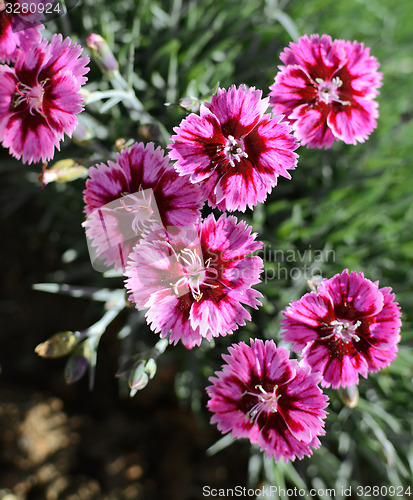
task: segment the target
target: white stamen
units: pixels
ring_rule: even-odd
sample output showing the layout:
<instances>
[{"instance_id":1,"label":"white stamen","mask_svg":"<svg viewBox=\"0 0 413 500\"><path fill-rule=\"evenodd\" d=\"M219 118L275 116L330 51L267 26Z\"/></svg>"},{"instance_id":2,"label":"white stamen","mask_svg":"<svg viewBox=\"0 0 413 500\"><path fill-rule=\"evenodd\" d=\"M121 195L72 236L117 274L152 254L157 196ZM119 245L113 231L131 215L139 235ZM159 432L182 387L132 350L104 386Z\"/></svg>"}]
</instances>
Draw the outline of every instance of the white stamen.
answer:
<instances>
[{"instance_id":1,"label":"white stamen","mask_svg":"<svg viewBox=\"0 0 413 500\"><path fill-rule=\"evenodd\" d=\"M26 102L29 108L30 114L34 116L35 112L39 114L44 117L43 108L43 100L45 91L44 87L49 80L48 78L33 87L31 87L21 82L17 82L16 86L14 98L13 107L16 108L25 102Z\"/></svg>"},{"instance_id":2,"label":"white stamen","mask_svg":"<svg viewBox=\"0 0 413 500\"><path fill-rule=\"evenodd\" d=\"M354 324L348 321L332 320L329 325L333 327L333 330L331 336L335 336L338 339L342 340L346 344L353 340L356 342L360 341L360 337L355 333L357 329L361 324L361 320L357 320Z\"/></svg>"},{"instance_id":3,"label":"white stamen","mask_svg":"<svg viewBox=\"0 0 413 500\"><path fill-rule=\"evenodd\" d=\"M229 135L225 146L223 151L231 167L235 167L235 161L240 162L243 157L248 158L248 154L245 152L243 139L236 140L232 135Z\"/></svg>"},{"instance_id":4,"label":"white stamen","mask_svg":"<svg viewBox=\"0 0 413 500\"><path fill-rule=\"evenodd\" d=\"M134 194L126 194L123 199L120 199L120 203L123 207L117 207L117 210L124 210L134 214L134 218L132 222L132 228L136 234L144 233L157 219L154 211L152 207L152 198L150 194L146 197L145 191L140 188L138 197Z\"/></svg>"},{"instance_id":5,"label":"white stamen","mask_svg":"<svg viewBox=\"0 0 413 500\"><path fill-rule=\"evenodd\" d=\"M175 284L170 284L174 290L175 294L179 295L178 288L185 285L189 287L193 297L198 303L204 294L200 291L200 286L207 286L213 288L217 288L217 286L207 282L206 280L212 280L216 279L218 275L218 271L214 268L209 267L210 265L211 259L209 259L204 263L200 256L197 254L196 249L190 249L186 248L181 251L177 257L178 262L181 263L183 275Z\"/></svg>"},{"instance_id":6,"label":"white stamen","mask_svg":"<svg viewBox=\"0 0 413 500\"><path fill-rule=\"evenodd\" d=\"M253 396L258 398L258 402L245 414L250 420L251 423L257 423L259 417L263 411L272 413L276 413L278 410L277 403L281 396L276 394L277 388L278 390L278 385L275 385L272 392L265 391L261 385L256 385L255 388L260 390L261 394L249 391L245 391L241 396L248 395Z\"/></svg>"},{"instance_id":7,"label":"white stamen","mask_svg":"<svg viewBox=\"0 0 413 500\"><path fill-rule=\"evenodd\" d=\"M352 104L348 101L341 100L339 95L338 90L343 84L342 80L336 76L330 81L325 81L320 78L315 78L315 81L318 85L318 99L328 104L333 102L337 102L343 105L348 105Z\"/></svg>"}]
</instances>

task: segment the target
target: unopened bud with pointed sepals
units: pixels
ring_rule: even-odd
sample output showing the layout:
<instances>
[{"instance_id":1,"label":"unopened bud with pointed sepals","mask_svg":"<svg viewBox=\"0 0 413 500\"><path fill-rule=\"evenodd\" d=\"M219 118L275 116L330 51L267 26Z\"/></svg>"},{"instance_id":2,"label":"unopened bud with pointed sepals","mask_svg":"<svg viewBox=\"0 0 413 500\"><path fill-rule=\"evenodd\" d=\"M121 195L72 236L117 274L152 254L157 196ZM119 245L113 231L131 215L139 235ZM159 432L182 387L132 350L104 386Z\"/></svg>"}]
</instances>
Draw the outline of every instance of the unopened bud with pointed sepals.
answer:
<instances>
[{"instance_id":1,"label":"unopened bud with pointed sepals","mask_svg":"<svg viewBox=\"0 0 413 500\"><path fill-rule=\"evenodd\" d=\"M94 134L92 130L87 126L79 121L72 135L72 140L76 143L83 146L84 145L88 145L94 137Z\"/></svg>"},{"instance_id":2,"label":"unopened bud with pointed sepals","mask_svg":"<svg viewBox=\"0 0 413 500\"><path fill-rule=\"evenodd\" d=\"M358 387L354 385L355 386L340 387L338 391L340 399L346 406L350 408L354 408L357 406L359 398L359 394Z\"/></svg>"},{"instance_id":3,"label":"unopened bud with pointed sepals","mask_svg":"<svg viewBox=\"0 0 413 500\"><path fill-rule=\"evenodd\" d=\"M312 291L316 291L318 287L321 283L323 280L322 276L318 275L316 275L307 281L307 286L310 292Z\"/></svg>"},{"instance_id":4,"label":"unopened bud with pointed sepals","mask_svg":"<svg viewBox=\"0 0 413 500\"><path fill-rule=\"evenodd\" d=\"M109 74L118 71L119 66L117 61L109 46L104 38L97 34L93 33L87 37L87 45L89 49L92 56L102 71Z\"/></svg>"},{"instance_id":5,"label":"unopened bud with pointed sepals","mask_svg":"<svg viewBox=\"0 0 413 500\"><path fill-rule=\"evenodd\" d=\"M47 358L56 358L65 356L71 353L77 344L79 340L80 336L79 332L63 331L55 334L50 338L36 347L35 351L39 356Z\"/></svg>"},{"instance_id":6,"label":"unopened bud with pointed sepals","mask_svg":"<svg viewBox=\"0 0 413 500\"><path fill-rule=\"evenodd\" d=\"M130 395L133 396L135 395L137 391L143 389L154 376L155 376L157 369L156 361L152 358L148 360L142 360L136 364L130 373L129 380L129 385L131 389Z\"/></svg>"},{"instance_id":7,"label":"unopened bud with pointed sepals","mask_svg":"<svg viewBox=\"0 0 413 500\"><path fill-rule=\"evenodd\" d=\"M149 380L149 377L145 370L145 364L139 364L135 369L131 371L129 379L129 385L131 389L137 391L143 389L147 384Z\"/></svg>"},{"instance_id":8,"label":"unopened bud with pointed sepals","mask_svg":"<svg viewBox=\"0 0 413 500\"><path fill-rule=\"evenodd\" d=\"M72 159L65 159L54 163L52 167L47 170L45 165L39 177L39 181L45 186L51 182L55 182L64 183L73 181L77 179L86 177L88 173L88 169L74 160Z\"/></svg>"},{"instance_id":9,"label":"unopened bud with pointed sepals","mask_svg":"<svg viewBox=\"0 0 413 500\"><path fill-rule=\"evenodd\" d=\"M89 365L88 360L83 356L76 353L70 357L65 367L64 372L64 376L67 384L71 384L76 382L82 378L86 371Z\"/></svg>"},{"instance_id":10,"label":"unopened bud with pointed sepals","mask_svg":"<svg viewBox=\"0 0 413 500\"><path fill-rule=\"evenodd\" d=\"M155 375L157 370L157 366L156 361L152 358L150 358L145 365L145 370L149 377L149 379L153 379Z\"/></svg>"},{"instance_id":11,"label":"unopened bud with pointed sepals","mask_svg":"<svg viewBox=\"0 0 413 500\"><path fill-rule=\"evenodd\" d=\"M199 99L191 97L185 97L180 99L179 104L182 108L189 112L191 112L196 113L199 109L201 104Z\"/></svg>"},{"instance_id":12,"label":"unopened bud with pointed sepals","mask_svg":"<svg viewBox=\"0 0 413 500\"><path fill-rule=\"evenodd\" d=\"M66 364L64 371L65 380L69 384L76 382L82 378L89 366L94 353L93 349L91 345L93 340L87 339L78 345L76 349L72 354Z\"/></svg>"}]
</instances>

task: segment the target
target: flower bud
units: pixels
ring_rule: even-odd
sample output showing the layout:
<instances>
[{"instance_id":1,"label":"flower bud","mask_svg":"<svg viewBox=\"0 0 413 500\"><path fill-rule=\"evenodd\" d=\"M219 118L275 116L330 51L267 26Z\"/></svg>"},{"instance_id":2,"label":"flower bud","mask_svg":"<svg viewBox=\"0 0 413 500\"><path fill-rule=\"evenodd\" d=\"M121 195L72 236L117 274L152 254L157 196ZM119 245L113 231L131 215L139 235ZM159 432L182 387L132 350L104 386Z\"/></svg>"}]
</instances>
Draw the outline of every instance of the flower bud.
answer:
<instances>
[{"instance_id":1,"label":"flower bud","mask_svg":"<svg viewBox=\"0 0 413 500\"><path fill-rule=\"evenodd\" d=\"M357 386L349 386L344 388L340 387L338 392L341 400L347 407L352 408L356 407L358 403L359 396L359 392Z\"/></svg>"},{"instance_id":2,"label":"flower bud","mask_svg":"<svg viewBox=\"0 0 413 500\"><path fill-rule=\"evenodd\" d=\"M123 151L122 150L127 148L132 145L135 141L132 139L127 140L124 138L118 138L115 143L116 150L119 152Z\"/></svg>"},{"instance_id":3,"label":"flower bud","mask_svg":"<svg viewBox=\"0 0 413 500\"><path fill-rule=\"evenodd\" d=\"M192 112L196 113L199 109L200 107L200 103L199 99L190 97L185 97L180 99L179 104L182 108L189 112Z\"/></svg>"},{"instance_id":4,"label":"flower bud","mask_svg":"<svg viewBox=\"0 0 413 500\"><path fill-rule=\"evenodd\" d=\"M77 382L85 373L87 369L89 364L87 359L80 355L76 354L76 355L70 357L65 367L64 372L65 379L67 384L71 384Z\"/></svg>"},{"instance_id":5,"label":"flower bud","mask_svg":"<svg viewBox=\"0 0 413 500\"><path fill-rule=\"evenodd\" d=\"M72 140L76 143L83 146L83 145L87 145L90 143L94 136L94 134L91 129L80 122L79 121L72 135Z\"/></svg>"},{"instance_id":6,"label":"flower bud","mask_svg":"<svg viewBox=\"0 0 413 500\"><path fill-rule=\"evenodd\" d=\"M67 331L63 331L55 334L50 338L36 347L35 351L39 356L47 358L56 358L65 356L70 353L71 353L74 348L78 342L79 338L79 334L75 332Z\"/></svg>"},{"instance_id":7,"label":"flower bud","mask_svg":"<svg viewBox=\"0 0 413 500\"><path fill-rule=\"evenodd\" d=\"M130 396L133 397L136 393L138 391L144 388L148 383L155 375L157 370L157 366L156 362L152 357L147 360L142 360L137 363L131 371L129 377L129 385L131 389Z\"/></svg>"},{"instance_id":8,"label":"flower bud","mask_svg":"<svg viewBox=\"0 0 413 500\"><path fill-rule=\"evenodd\" d=\"M64 376L67 383L70 384L76 382L81 379L87 370L90 365L92 365L91 361L95 354L94 348L93 347L94 339L88 338L86 340L80 343L70 357L65 367L64 372Z\"/></svg>"},{"instance_id":9,"label":"flower bud","mask_svg":"<svg viewBox=\"0 0 413 500\"><path fill-rule=\"evenodd\" d=\"M87 39L87 45L90 51L92 56L104 74L105 73L112 73L118 71L118 63L107 43L100 35L92 33Z\"/></svg>"},{"instance_id":10,"label":"flower bud","mask_svg":"<svg viewBox=\"0 0 413 500\"><path fill-rule=\"evenodd\" d=\"M131 371L129 379L129 385L132 390L137 391L143 389L147 384L149 380L148 374L146 373L144 364L140 363L135 369Z\"/></svg>"},{"instance_id":11,"label":"flower bud","mask_svg":"<svg viewBox=\"0 0 413 500\"><path fill-rule=\"evenodd\" d=\"M311 291L316 291L318 287L321 283L323 280L322 276L316 275L311 278L312 279L307 280L307 286L310 292Z\"/></svg>"},{"instance_id":12,"label":"flower bud","mask_svg":"<svg viewBox=\"0 0 413 500\"><path fill-rule=\"evenodd\" d=\"M44 186L52 182L61 182L63 183L72 181L81 178L86 177L88 173L88 169L82 165L81 165L72 159L65 159L54 163L52 167L46 170L46 163L44 166L42 172L39 176L39 180Z\"/></svg>"}]
</instances>

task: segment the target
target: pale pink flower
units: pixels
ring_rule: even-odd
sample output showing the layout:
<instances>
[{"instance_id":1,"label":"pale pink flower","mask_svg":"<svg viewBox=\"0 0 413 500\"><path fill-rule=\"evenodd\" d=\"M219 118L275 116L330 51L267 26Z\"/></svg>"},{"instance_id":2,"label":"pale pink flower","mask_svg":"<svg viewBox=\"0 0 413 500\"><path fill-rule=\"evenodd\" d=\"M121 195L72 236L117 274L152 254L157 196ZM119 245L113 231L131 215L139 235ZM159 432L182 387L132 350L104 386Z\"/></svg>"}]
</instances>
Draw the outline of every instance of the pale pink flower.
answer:
<instances>
[{"instance_id":1,"label":"pale pink flower","mask_svg":"<svg viewBox=\"0 0 413 500\"><path fill-rule=\"evenodd\" d=\"M251 234L251 227L231 216L223 215L216 221L212 214L195 228L189 228L166 233L153 233L136 245L131 253L125 273L127 277L126 286L130 293L130 300L135 303L138 309L147 309L146 314L147 321L153 331L160 334L161 338L167 337L170 331L169 342L175 344L180 340L188 349L200 344L203 338L210 340L214 337L230 334L252 317L242 304L257 308L261 294L251 287L259 282L263 263L259 257L248 255L262 247L262 243L255 241L256 234Z\"/></svg>"},{"instance_id":2,"label":"pale pink flower","mask_svg":"<svg viewBox=\"0 0 413 500\"><path fill-rule=\"evenodd\" d=\"M376 59L362 43L339 40L332 41L331 36L314 34L310 36L304 36L284 50L280 57L285 66L280 66L270 93L270 102L276 113L284 114L293 127L295 135L307 147L329 148L336 139L349 144L364 142L375 128L378 115L378 103L373 99L378 95L382 74L378 72L379 65Z\"/></svg>"},{"instance_id":3,"label":"pale pink flower","mask_svg":"<svg viewBox=\"0 0 413 500\"><path fill-rule=\"evenodd\" d=\"M0 64L0 140L14 157L30 164L41 160L45 162L53 158L55 146L58 150L65 133L70 137L77 123L76 115L83 110L83 98L79 90L87 79L83 76L90 70L86 66L89 60L87 56L81 56L82 49L79 45L71 44L70 37L63 40L61 35L54 35L50 43L44 40L26 52L19 51L14 68Z\"/></svg>"},{"instance_id":4,"label":"pale pink flower","mask_svg":"<svg viewBox=\"0 0 413 500\"><path fill-rule=\"evenodd\" d=\"M239 88L232 86L228 90L218 89L211 102L201 106L199 115L192 113L175 128L169 155L176 161L175 166L180 175L188 175L191 182L195 183L199 182L210 205L224 211L245 210L247 206L251 208L259 202L263 202L276 184L279 175L290 178L288 171L296 168L297 156L293 151L299 146L290 134L291 129L287 124L280 121L280 117L273 118L268 114L264 114L268 106L268 98L261 100L262 92L253 87L248 89L242 84Z\"/></svg>"},{"instance_id":5,"label":"pale pink flower","mask_svg":"<svg viewBox=\"0 0 413 500\"><path fill-rule=\"evenodd\" d=\"M328 399L318 386L319 376L310 372L309 368L300 366L297 361L289 359L289 351L282 347L277 347L273 341L264 341L252 338L250 346L242 342L229 347L229 355L222 355L225 362L221 370L208 380L213 384L206 389L210 398L207 405L212 414L211 423L216 423L222 433L231 432L232 438L247 438L253 443L257 443L267 457L273 456L276 462L282 457L285 462L312 455L312 448L317 449L321 444L318 437L325 434L323 427Z\"/></svg>"},{"instance_id":6,"label":"pale pink flower","mask_svg":"<svg viewBox=\"0 0 413 500\"><path fill-rule=\"evenodd\" d=\"M345 270L330 279L323 280L317 291L305 294L300 300L293 302L283 312L284 318L281 323L283 328L283 340L293 343L292 348L297 352L301 351L305 361L313 370L322 373L321 386L337 388L358 384L360 375L366 378L369 372L375 372L387 366L397 357L397 344L400 339L401 316L400 309L390 287L378 288L378 282L374 283L364 277L363 273L359 274Z\"/></svg>"},{"instance_id":7,"label":"pale pink flower","mask_svg":"<svg viewBox=\"0 0 413 500\"><path fill-rule=\"evenodd\" d=\"M128 149L122 150L117 156L115 162L109 161L107 165L102 163L89 169L89 176L84 193L85 212L88 217L85 223L86 233L96 251L96 256L104 261L104 265L124 269L130 252L139 239L151 229L153 225L166 227L183 226L192 226L198 222L202 205L200 189L177 174L160 147L155 149L153 143L136 143Z\"/></svg>"}]
</instances>

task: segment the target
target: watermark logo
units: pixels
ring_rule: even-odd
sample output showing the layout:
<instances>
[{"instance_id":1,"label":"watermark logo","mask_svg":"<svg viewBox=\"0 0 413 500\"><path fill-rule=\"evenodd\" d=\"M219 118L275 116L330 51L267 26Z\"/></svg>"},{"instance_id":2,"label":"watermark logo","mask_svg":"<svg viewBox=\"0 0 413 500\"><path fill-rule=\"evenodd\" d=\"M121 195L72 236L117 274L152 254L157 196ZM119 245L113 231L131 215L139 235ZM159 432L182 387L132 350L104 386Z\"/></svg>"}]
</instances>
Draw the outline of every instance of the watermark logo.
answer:
<instances>
[{"instance_id":1,"label":"watermark logo","mask_svg":"<svg viewBox=\"0 0 413 500\"><path fill-rule=\"evenodd\" d=\"M85 227L89 253L92 265L97 272L104 272L113 269L125 269L126 264L129 254L134 246L140 241L142 237L152 231L162 229L163 227L158 208L152 188L131 193L126 193L121 197L93 211L82 225Z\"/></svg>"},{"instance_id":2,"label":"watermark logo","mask_svg":"<svg viewBox=\"0 0 413 500\"><path fill-rule=\"evenodd\" d=\"M119 198L93 211L83 224L85 229L90 257L93 268L99 272L107 272L113 270L124 272L132 251L135 247L134 257L136 266L141 274L155 269L160 281L177 296L191 293L197 301L201 296L200 286L214 282L229 264L223 253L217 253L208 249L208 257L204 258L197 228L164 227L152 188L131 193L125 193ZM322 250L314 249L310 246L304 250L272 248L272 244L264 244L262 248L251 255L262 259L264 267L260 277L264 283L274 280L310 281L322 274L325 263L335 261L335 251L329 248ZM231 276L233 280L252 281L256 272L255 266L243 266L231 265ZM135 246L145 238L145 245ZM231 262L238 258L230 257Z\"/></svg>"},{"instance_id":3,"label":"watermark logo","mask_svg":"<svg viewBox=\"0 0 413 500\"><path fill-rule=\"evenodd\" d=\"M0 0L0 17L6 18L11 25L13 33L36 27L53 19L64 15L78 5L79 0Z\"/></svg>"},{"instance_id":4,"label":"watermark logo","mask_svg":"<svg viewBox=\"0 0 413 500\"><path fill-rule=\"evenodd\" d=\"M307 248L302 250L298 249L274 249L271 244L264 244L262 249L253 254L262 258L265 264L262 278L265 283L274 280L286 280L295 281L299 280L306 281L310 280L317 276L323 275L323 266L327 263L335 262L336 259L334 250L330 248L321 249L313 249L311 245Z\"/></svg>"},{"instance_id":5,"label":"watermark logo","mask_svg":"<svg viewBox=\"0 0 413 500\"><path fill-rule=\"evenodd\" d=\"M164 227L152 189L141 190L131 194L127 193L120 198L93 211L83 224L85 228L90 258L94 269L101 273L115 269L125 271L128 259L131 255L137 271L134 276L134 286L141 291L148 287L148 276L152 289L170 289L171 294L177 297L191 293L197 302L202 296L200 285L209 286L207 280L216 278L218 271L211 265L212 257L205 262L197 227ZM140 302L136 295L136 303Z\"/></svg>"}]
</instances>

